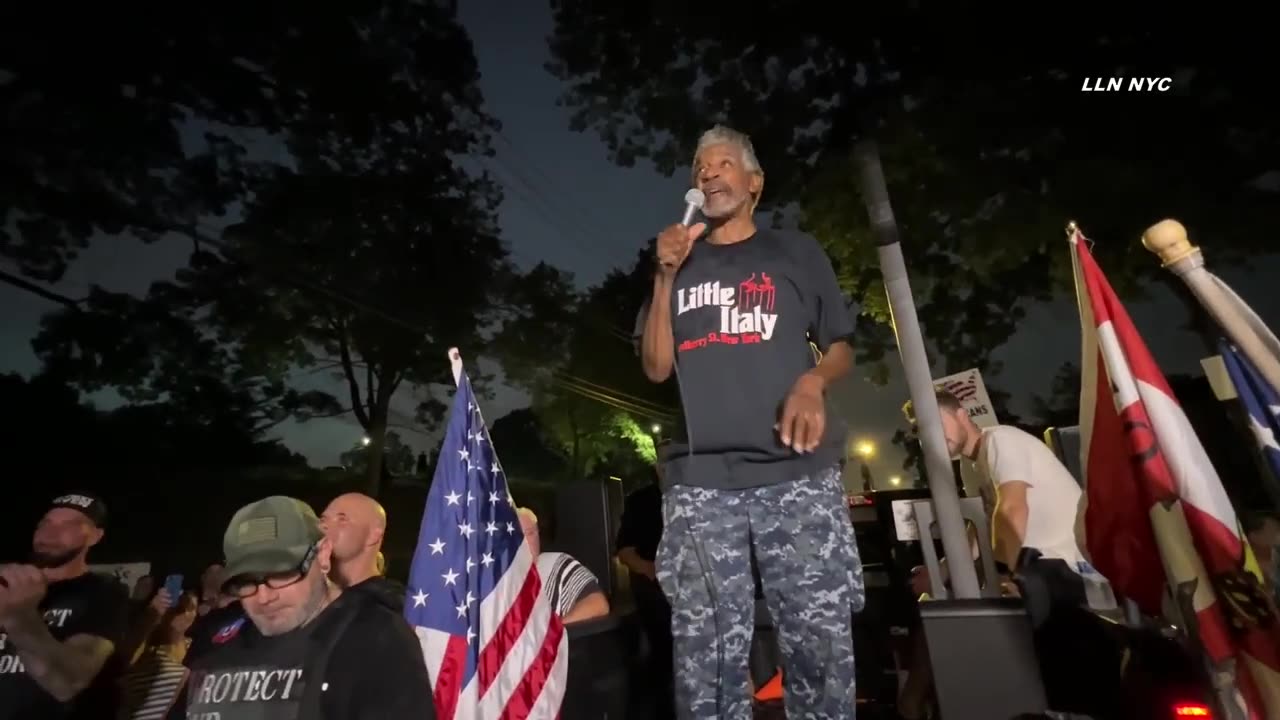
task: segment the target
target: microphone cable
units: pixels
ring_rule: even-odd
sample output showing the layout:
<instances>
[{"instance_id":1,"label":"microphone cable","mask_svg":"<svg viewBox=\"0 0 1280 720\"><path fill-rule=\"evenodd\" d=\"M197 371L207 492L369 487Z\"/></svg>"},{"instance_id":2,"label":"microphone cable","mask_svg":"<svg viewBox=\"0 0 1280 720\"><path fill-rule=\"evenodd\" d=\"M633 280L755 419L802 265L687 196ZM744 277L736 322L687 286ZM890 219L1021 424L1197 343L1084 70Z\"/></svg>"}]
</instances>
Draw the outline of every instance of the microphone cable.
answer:
<instances>
[{"instance_id":1,"label":"microphone cable","mask_svg":"<svg viewBox=\"0 0 1280 720\"><path fill-rule=\"evenodd\" d=\"M724 633L721 622L720 605L714 575L700 540L695 532L691 519L686 515L684 521L686 533L690 537L692 546L701 570L711 602L713 627L716 634L717 662L716 704L718 715L722 714L725 707L724 669L725 665ZM693 436L687 402L680 373L678 356L673 337L672 360L673 371L675 375L681 410L683 415L689 465L693 465ZM675 306L676 283L674 274L669 308ZM672 332L674 337L674 316L672 322ZM754 633L754 615L752 622Z\"/></svg>"}]
</instances>

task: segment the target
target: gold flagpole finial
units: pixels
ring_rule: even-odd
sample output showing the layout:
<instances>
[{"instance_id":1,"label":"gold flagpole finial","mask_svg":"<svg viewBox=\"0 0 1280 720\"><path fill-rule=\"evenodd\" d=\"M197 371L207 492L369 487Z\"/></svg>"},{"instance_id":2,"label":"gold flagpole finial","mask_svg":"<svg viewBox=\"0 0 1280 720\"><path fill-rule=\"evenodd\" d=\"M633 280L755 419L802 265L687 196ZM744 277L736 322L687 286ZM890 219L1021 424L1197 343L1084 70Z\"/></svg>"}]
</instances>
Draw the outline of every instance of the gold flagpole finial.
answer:
<instances>
[{"instance_id":1,"label":"gold flagpole finial","mask_svg":"<svg viewBox=\"0 0 1280 720\"><path fill-rule=\"evenodd\" d=\"M1076 221L1072 220L1067 223L1065 230L1068 237L1074 237L1079 231L1079 227Z\"/></svg>"}]
</instances>

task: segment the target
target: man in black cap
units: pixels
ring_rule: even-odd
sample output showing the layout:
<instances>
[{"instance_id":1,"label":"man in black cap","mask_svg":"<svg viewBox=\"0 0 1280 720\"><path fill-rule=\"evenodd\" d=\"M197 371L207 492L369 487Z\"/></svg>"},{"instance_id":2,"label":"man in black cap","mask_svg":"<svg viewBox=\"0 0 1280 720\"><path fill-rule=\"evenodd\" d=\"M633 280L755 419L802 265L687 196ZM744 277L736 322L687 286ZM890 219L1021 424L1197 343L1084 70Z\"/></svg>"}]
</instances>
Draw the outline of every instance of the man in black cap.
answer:
<instances>
[{"instance_id":1,"label":"man in black cap","mask_svg":"<svg viewBox=\"0 0 1280 720\"><path fill-rule=\"evenodd\" d=\"M300 500L276 495L251 504L236 512L223 538L227 580L223 590L239 599L246 616L230 622L213 635L214 648L192 663L186 702L187 718L287 720L378 718L434 718L434 706L421 646L405 619L358 592L346 593L329 579L333 553L313 510Z\"/></svg>"},{"instance_id":2,"label":"man in black cap","mask_svg":"<svg viewBox=\"0 0 1280 720\"><path fill-rule=\"evenodd\" d=\"M106 718L114 717L118 701L116 681L122 668L116 650L127 628L128 596L124 587L113 579L88 572L87 553L103 538L107 508L99 498L82 492L58 496L35 528L30 563L0 566L0 720Z\"/></svg>"}]
</instances>

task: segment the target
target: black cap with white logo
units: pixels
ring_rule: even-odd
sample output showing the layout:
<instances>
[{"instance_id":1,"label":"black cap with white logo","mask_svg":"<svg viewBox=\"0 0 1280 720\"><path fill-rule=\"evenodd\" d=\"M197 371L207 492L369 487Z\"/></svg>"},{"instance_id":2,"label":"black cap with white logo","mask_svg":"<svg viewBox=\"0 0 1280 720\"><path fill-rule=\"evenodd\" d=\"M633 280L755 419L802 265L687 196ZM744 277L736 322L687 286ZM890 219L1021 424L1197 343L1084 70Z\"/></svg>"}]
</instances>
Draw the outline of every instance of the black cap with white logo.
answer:
<instances>
[{"instance_id":1,"label":"black cap with white logo","mask_svg":"<svg viewBox=\"0 0 1280 720\"><path fill-rule=\"evenodd\" d=\"M52 500L50 509L59 508L67 508L82 512L97 528L105 528L107 519L107 509L101 498L85 492L74 492L61 495Z\"/></svg>"}]
</instances>

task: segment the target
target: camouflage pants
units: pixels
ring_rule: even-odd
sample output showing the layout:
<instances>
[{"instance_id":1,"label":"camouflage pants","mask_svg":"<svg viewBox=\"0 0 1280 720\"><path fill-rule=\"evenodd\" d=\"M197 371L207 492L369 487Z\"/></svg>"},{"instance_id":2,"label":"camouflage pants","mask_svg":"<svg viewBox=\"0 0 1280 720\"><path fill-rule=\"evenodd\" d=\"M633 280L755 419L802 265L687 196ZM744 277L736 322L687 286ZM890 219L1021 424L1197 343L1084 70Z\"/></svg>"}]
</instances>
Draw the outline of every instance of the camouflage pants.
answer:
<instances>
[{"instance_id":1,"label":"camouflage pants","mask_svg":"<svg viewBox=\"0 0 1280 720\"><path fill-rule=\"evenodd\" d=\"M865 599L862 570L838 470L833 469L787 483L733 492L675 485L663 493L664 531L657 557L657 576L672 607L677 712L682 720L748 720L753 716L748 663L754 628L754 589L750 555L754 551L769 612L775 623L783 663L785 708L789 720L847 720L855 717L855 668L852 641L852 613L861 609Z\"/></svg>"}]
</instances>

